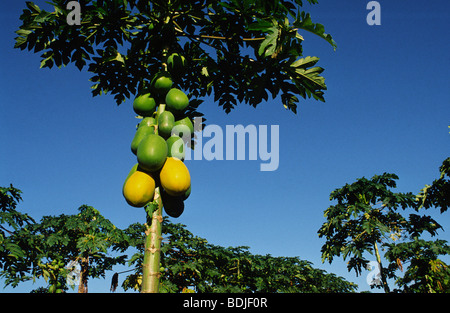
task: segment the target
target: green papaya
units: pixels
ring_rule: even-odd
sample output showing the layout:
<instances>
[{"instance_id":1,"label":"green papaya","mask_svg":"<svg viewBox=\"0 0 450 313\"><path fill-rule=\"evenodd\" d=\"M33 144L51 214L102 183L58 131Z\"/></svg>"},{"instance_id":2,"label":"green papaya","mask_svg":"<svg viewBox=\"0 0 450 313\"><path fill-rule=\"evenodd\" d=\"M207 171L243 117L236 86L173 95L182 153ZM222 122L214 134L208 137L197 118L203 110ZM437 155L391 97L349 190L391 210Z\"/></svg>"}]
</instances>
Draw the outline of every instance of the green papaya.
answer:
<instances>
[{"instance_id":1,"label":"green papaya","mask_svg":"<svg viewBox=\"0 0 450 313\"><path fill-rule=\"evenodd\" d=\"M171 88L168 92L165 99L166 105L169 110L175 112L183 112L188 105L189 105L189 101L188 97L184 92L179 89L175 88Z\"/></svg>"},{"instance_id":2,"label":"green papaya","mask_svg":"<svg viewBox=\"0 0 450 313\"><path fill-rule=\"evenodd\" d=\"M183 71L186 66L186 61L185 57L177 53L172 53L167 59L167 63L169 72L173 75L177 76L178 75Z\"/></svg>"},{"instance_id":3,"label":"green papaya","mask_svg":"<svg viewBox=\"0 0 450 313\"><path fill-rule=\"evenodd\" d=\"M131 149L132 153L136 155L138 146L142 140L144 138L148 135L150 134L154 134L155 132L155 119L150 117L149 117L145 119L144 119L139 125L134 137L131 143Z\"/></svg>"},{"instance_id":4,"label":"green papaya","mask_svg":"<svg viewBox=\"0 0 450 313\"><path fill-rule=\"evenodd\" d=\"M146 117L139 123L138 127L145 125L149 126L154 125L156 125L156 119L152 117Z\"/></svg>"},{"instance_id":5,"label":"green papaya","mask_svg":"<svg viewBox=\"0 0 450 313\"><path fill-rule=\"evenodd\" d=\"M190 140L194 132L194 127L189 117L186 117L182 119L175 122L174 130L174 134L182 138L186 141Z\"/></svg>"},{"instance_id":6,"label":"green papaya","mask_svg":"<svg viewBox=\"0 0 450 313\"><path fill-rule=\"evenodd\" d=\"M175 123L175 119L173 114L169 111L164 111L159 115L158 120L158 133L161 137L165 138L169 138L171 136L172 128L174 127Z\"/></svg>"},{"instance_id":7,"label":"green papaya","mask_svg":"<svg viewBox=\"0 0 450 313\"><path fill-rule=\"evenodd\" d=\"M165 96L170 89L171 89L173 82L170 73L166 71L163 71L154 76L150 84L151 84L151 88L154 93Z\"/></svg>"},{"instance_id":8,"label":"green papaya","mask_svg":"<svg viewBox=\"0 0 450 313\"><path fill-rule=\"evenodd\" d=\"M168 148L168 157L173 157L177 158L181 160L184 160L185 156L184 142L183 141L180 137L174 135L174 136L169 137L166 141Z\"/></svg>"},{"instance_id":9,"label":"green papaya","mask_svg":"<svg viewBox=\"0 0 450 313\"><path fill-rule=\"evenodd\" d=\"M148 93L140 95L136 97L133 103L133 108L135 112L139 115L144 116L150 116L155 112L156 106L156 102L154 98Z\"/></svg>"},{"instance_id":10,"label":"green papaya","mask_svg":"<svg viewBox=\"0 0 450 313\"><path fill-rule=\"evenodd\" d=\"M167 144L165 140L161 136L154 134L149 134L140 141L137 151L137 158L139 165L144 171L153 172L161 169L165 162L167 157L168 151Z\"/></svg>"}]
</instances>

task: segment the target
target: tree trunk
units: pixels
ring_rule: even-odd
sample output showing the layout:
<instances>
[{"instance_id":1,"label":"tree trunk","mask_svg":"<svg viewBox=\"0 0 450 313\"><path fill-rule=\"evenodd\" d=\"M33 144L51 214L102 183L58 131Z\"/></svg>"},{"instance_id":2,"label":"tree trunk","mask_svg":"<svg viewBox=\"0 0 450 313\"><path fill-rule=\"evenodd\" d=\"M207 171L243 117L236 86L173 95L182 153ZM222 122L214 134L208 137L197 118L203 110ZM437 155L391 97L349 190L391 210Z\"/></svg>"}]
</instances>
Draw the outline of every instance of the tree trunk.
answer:
<instances>
[{"instance_id":1,"label":"tree trunk","mask_svg":"<svg viewBox=\"0 0 450 313\"><path fill-rule=\"evenodd\" d=\"M150 219L148 215L147 219L147 229L145 230L146 237L144 249L143 272L141 289L141 293L159 293L160 263L160 255L162 236L162 220L163 222L162 213L163 206L159 186L155 190L154 201L157 201L157 209L152 214L150 227L148 223ZM156 121L157 121L160 114L165 111L165 104L163 103L158 106ZM167 68L167 64L163 64L165 69ZM156 134L158 134L158 127L156 127ZM166 48L163 53L167 53Z\"/></svg>"},{"instance_id":2,"label":"tree trunk","mask_svg":"<svg viewBox=\"0 0 450 313\"><path fill-rule=\"evenodd\" d=\"M84 256L81 260L81 264L80 281L78 291L78 293L88 293L88 280L89 260L89 256L85 257Z\"/></svg>"},{"instance_id":3,"label":"tree trunk","mask_svg":"<svg viewBox=\"0 0 450 313\"><path fill-rule=\"evenodd\" d=\"M374 248L376 257L379 267L381 278L383 288L386 294L390 292L390 289L387 283L385 275L383 269L381 261L381 259L376 241L374 244Z\"/></svg>"},{"instance_id":4,"label":"tree trunk","mask_svg":"<svg viewBox=\"0 0 450 313\"><path fill-rule=\"evenodd\" d=\"M159 293L160 264L160 256L162 236L162 209L163 207L159 188L156 188L155 193L155 200L158 204L158 208L153 212L150 226L147 225L143 267L143 274L141 290L142 293Z\"/></svg>"}]
</instances>

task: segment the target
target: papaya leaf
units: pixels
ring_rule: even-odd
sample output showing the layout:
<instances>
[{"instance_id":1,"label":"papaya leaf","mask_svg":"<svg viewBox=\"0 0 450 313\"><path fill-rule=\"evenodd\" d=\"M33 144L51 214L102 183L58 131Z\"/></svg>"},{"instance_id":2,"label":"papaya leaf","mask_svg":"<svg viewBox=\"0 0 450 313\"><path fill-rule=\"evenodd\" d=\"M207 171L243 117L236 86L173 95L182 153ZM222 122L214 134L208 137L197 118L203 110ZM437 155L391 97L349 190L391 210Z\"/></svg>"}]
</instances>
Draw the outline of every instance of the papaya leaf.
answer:
<instances>
[{"instance_id":1,"label":"papaya leaf","mask_svg":"<svg viewBox=\"0 0 450 313\"><path fill-rule=\"evenodd\" d=\"M36 5L32 2L27 0L26 5L32 12L36 13L40 13L41 11L41 9Z\"/></svg>"},{"instance_id":2,"label":"papaya leaf","mask_svg":"<svg viewBox=\"0 0 450 313\"><path fill-rule=\"evenodd\" d=\"M310 32L322 38L332 45L333 49L336 50L337 46L336 42L335 42L330 34L326 34L325 31L324 26L321 24L312 22L310 14L305 12L301 12L298 16L297 20L293 23L294 27L296 27Z\"/></svg>"},{"instance_id":3,"label":"papaya leaf","mask_svg":"<svg viewBox=\"0 0 450 313\"><path fill-rule=\"evenodd\" d=\"M312 66L313 66L320 60L318 59L320 58L316 57L307 56L307 57L299 59L291 64L290 66L296 68L306 68Z\"/></svg>"},{"instance_id":4,"label":"papaya leaf","mask_svg":"<svg viewBox=\"0 0 450 313\"><path fill-rule=\"evenodd\" d=\"M264 40L262 41L260 46L258 50L258 54L261 56L267 57L274 54L277 49L277 42L279 35L280 30L278 24L274 20L271 27L267 29L268 34L266 35Z\"/></svg>"}]
</instances>

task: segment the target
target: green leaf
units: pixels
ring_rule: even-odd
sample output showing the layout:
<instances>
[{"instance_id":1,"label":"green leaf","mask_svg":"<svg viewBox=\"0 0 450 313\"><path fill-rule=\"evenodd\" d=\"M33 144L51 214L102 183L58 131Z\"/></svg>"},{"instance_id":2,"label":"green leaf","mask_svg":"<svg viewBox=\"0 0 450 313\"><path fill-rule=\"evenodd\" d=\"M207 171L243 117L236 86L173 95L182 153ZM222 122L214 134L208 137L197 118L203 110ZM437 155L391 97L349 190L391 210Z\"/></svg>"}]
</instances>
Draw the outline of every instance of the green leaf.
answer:
<instances>
[{"instance_id":1,"label":"green leaf","mask_svg":"<svg viewBox=\"0 0 450 313\"><path fill-rule=\"evenodd\" d=\"M266 33L271 31L274 25L274 21L268 21L263 19L259 19L258 21L253 23L248 26L248 30L251 31L259 31L263 33Z\"/></svg>"},{"instance_id":2,"label":"green leaf","mask_svg":"<svg viewBox=\"0 0 450 313\"><path fill-rule=\"evenodd\" d=\"M301 68L297 68L294 73L296 73L311 84L314 85L318 88L322 89L326 89L325 80L322 76L318 75L323 72L324 69L320 67L316 67L306 70Z\"/></svg>"},{"instance_id":3,"label":"green leaf","mask_svg":"<svg viewBox=\"0 0 450 313\"><path fill-rule=\"evenodd\" d=\"M41 9L36 5L32 2L27 0L26 5L32 12L36 13L40 13L41 11Z\"/></svg>"},{"instance_id":4,"label":"green leaf","mask_svg":"<svg viewBox=\"0 0 450 313\"><path fill-rule=\"evenodd\" d=\"M321 24L312 22L310 14L305 12L301 12L301 13L298 17L294 22L293 25L298 28L308 31L324 39L333 46L334 50L336 50L337 46L336 42L335 42L330 34L326 34L325 31L324 26Z\"/></svg>"},{"instance_id":5,"label":"green leaf","mask_svg":"<svg viewBox=\"0 0 450 313\"><path fill-rule=\"evenodd\" d=\"M292 63L290 66L296 68L305 68L313 66L319 61L319 59L318 57L314 57L308 56L304 58L302 58Z\"/></svg>"},{"instance_id":6,"label":"green leaf","mask_svg":"<svg viewBox=\"0 0 450 313\"><path fill-rule=\"evenodd\" d=\"M51 19L51 18L53 14L54 13L43 11L38 14L34 21L37 23L44 23Z\"/></svg>"},{"instance_id":7,"label":"green leaf","mask_svg":"<svg viewBox=\"0 0 450 313\"><path fill-rule=\"evenodd\" d=\"M280 29L276 21L274 19L271 24L272 25L271 27L266 29L267 35L266 35L264 40L262 41L258 50L258 55L265 57L267 57L273 55L277 49L277 42L279 35Z\"/></svg>"}]
</instances>

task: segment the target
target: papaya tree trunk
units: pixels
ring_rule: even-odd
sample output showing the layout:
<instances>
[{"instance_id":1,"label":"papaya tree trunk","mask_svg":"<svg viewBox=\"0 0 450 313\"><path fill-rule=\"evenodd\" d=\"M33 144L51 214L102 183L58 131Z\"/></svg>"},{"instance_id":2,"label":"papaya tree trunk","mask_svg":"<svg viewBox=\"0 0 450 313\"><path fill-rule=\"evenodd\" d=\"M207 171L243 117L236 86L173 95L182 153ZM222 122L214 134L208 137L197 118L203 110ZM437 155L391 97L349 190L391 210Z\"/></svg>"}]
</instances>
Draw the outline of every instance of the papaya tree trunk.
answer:
<instances>
[{"instance_id":1,"label":"papaya tree trunk","mask_svg":"<svg viewBox=\"0 0 450 313\"><path fill-rule=\"evenodd\" d=\"M390 289L387 283L386 277L382 266L381 259L379 252L377 243L375 241L374 245L374 249L376 257L379 267L381 278L383 288L386 294L390 292Z\"/></svg>"},{"instance_id":2,"label":"papaya tree trunk","mask_svg":"<svg viewBox=\"0 0 450 313\"><path fill-rule=\"evenodd\" d=\"M89 260L89 256L88 256L81 258L81 264L80 281L78 291L78 293L88 293L88 280Z\"/></svg>"},{"instance_id":3,"label":"papaya tree trunk","mask_svg":"<svg viewBox=\"0 0 450 313\"><path fill-rule=\"evenodd\" d=\"M145 232L146 236L144 249L143 272L141 289L141 293L159 293L160 265L160 259L162 235L162 222L163 220L162 215L163 205L161 197L160 189L158 186L155 190L154 200L157 204L157 209L152 212L152 217L148 216L147 221L151 220L150 227L148 224ZM159 104L156 116L156 121L158 121L159 115L165 111L165 104ZM167 54L168 48L164 48L164 54ZM164 69L167 70L167 64L163 63ZM155 130L155 133L158 134L158 125Z\"/></svg>"},{"instance_id":4,"label":"papaya tree trunk","mask_svg":"<svg viewBox=\"0 0 450 313\"><path fill-rule=\"evenodd\" d=\"M163 207L159 188L156 188L154 200L158 203L158 207L152 214L150 227L147 224L146 235L143 266L143 273L141 291L143 293L159 293L160 264L160 259L162 235L162 209Z\"/></svg>"}]
</instances>

